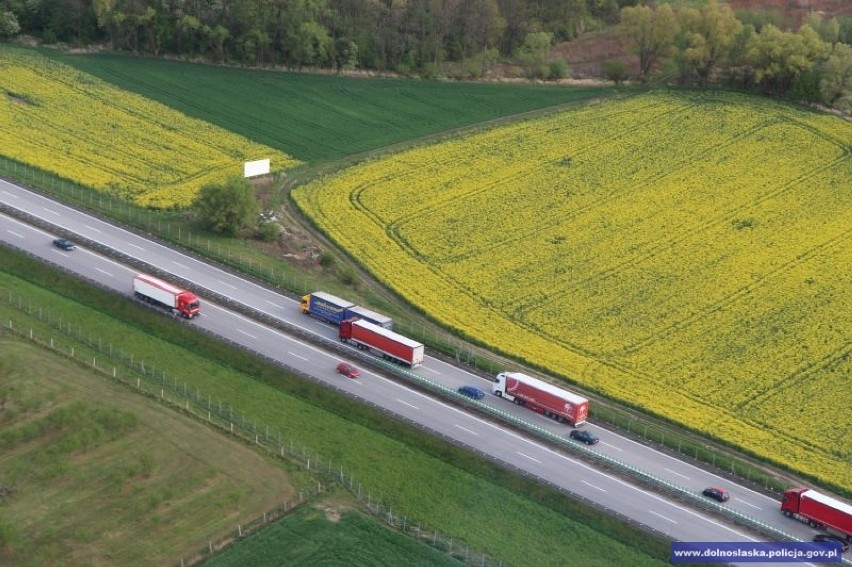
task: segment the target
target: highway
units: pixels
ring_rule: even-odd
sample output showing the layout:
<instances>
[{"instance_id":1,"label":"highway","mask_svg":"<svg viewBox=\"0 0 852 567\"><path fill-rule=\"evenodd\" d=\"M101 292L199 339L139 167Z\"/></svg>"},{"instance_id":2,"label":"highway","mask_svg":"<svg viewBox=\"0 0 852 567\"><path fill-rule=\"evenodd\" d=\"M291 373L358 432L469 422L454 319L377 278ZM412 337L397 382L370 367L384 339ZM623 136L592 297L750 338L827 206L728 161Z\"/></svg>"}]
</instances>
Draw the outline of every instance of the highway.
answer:
<instances>
[{"instance_id":1,"label":"highway","mask_svg":"<svg viewBox=\"0 0 852 567\"><path fill-rule=\"evenodd\" d=\"M644 525L669 538L684 541L759 541L763 538L749 533L704 510L634 485L621 478L591 466L588 461L535 440L363 367L361 380L344 379L333 370L341 356L297 335L288 334L219 305L215 299L223 297L252 306L272 319L285 322L318 339L338 345L334 328L301 314L296 301L202 261L7 182L0 180L0 202L145 263L215 293L212 298L201 295L203 316L189 323L323 381L436 433ZM732 495L726 506L808 542L815 532L805 525L781 516L778 501L591 423L588 428L601 436L601 442L590 449L627 463L697 494L706 486L724 486ZM52 246L53 234L6 215L0 215L0 240L95 281L116 292L131 296L131 280L137 270L81 246L74 252L64 252ZM427 355L423 367L415 371L418 375L453 389L464 384L474 384L490 392L490 384L479 376ZM488 394L485 403L516 415L565 438L570 428ZM354 348L352 362L358 364Z\"/></svg>"}]
</instances>

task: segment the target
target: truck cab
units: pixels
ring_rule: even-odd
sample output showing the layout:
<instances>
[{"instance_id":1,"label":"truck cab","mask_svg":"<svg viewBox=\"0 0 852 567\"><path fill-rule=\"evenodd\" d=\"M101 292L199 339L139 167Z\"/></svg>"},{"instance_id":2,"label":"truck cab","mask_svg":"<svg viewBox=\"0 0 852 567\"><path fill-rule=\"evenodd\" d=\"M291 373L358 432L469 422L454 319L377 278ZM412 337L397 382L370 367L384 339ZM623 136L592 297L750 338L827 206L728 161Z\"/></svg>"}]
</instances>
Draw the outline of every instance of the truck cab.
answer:
<instances>
[{"instance_id":1,"label":"truck cab","mask_svg":"<svg viewBox=\"0 0 852 567\"><path fill-rule=\"evenodd\" d=\"M178 304L176 309L185 317L189 319L193 318L199 315L200 311L200 303L197 297L193 293L185 292L178 295Z\"/></svg>"}]
</instances>

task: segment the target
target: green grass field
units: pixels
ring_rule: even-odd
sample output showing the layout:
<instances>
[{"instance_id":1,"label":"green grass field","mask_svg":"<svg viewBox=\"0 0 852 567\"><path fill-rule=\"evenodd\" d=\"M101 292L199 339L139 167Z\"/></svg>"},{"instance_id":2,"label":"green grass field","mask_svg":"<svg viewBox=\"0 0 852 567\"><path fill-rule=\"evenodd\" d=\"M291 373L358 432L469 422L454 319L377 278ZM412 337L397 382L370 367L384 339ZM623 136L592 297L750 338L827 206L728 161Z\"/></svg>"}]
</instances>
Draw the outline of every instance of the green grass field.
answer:
<instances>
[{"instance_id":1,"label":"green grass field","mask_svg":"<svg viewBox=\"0 0 852 567\"><path fill-rule=\"evenodd\" d=\"M319 386L287 376L280 370L138 305L124 297L114 296L62 275L34 261L0 248L0 261L7 273L0 273L0 297L21 296L44 313L82 327L71 334L103 338L114 352L133 354L177 382L236 409L249 422L256 422L261 432L265 426L342 468L363 486L363 490L428 527L464 541L468 546L511 564L562 565L561 557L574 556L587 565L654 565L667 554L667 546L660 541L505 470ZM14 318L18 327L31 326L37 336L60 338L68 349L71 338L5 302L0 302L0 319ZM78 343L74 343L81 356L93 356ZM109 364L101 354L101 364Z\"/></svg>"},{"instance_id":2,"label":"green grass field","mask_svg":"<svg viewBox=\"0 0 852 567\"><path fill-rule=\"evenodd\" d=\"M465 565L448 555L386 527L371 517L352 509L340 511L336 505L326 506L305 506L293 514L231 547L203 563L204 567L263 567L275 565L336 565L372 567L377 566L432 566L436 567Z\"/></svg>"},{"instance_id":3,"label":"green grass field","mask_svg":"<svg viewBox=\"0 0 852 567\"><path fill-rule=\"evenodd\" d=\"M10 497L0 500L0 564L21 566L66 565L150 565L174 563L210 538L215 539L233 531L235 526L293 498L304 474L272 460L154 401L115 384L85 368L45 349L21 341L7 331L0 340L0 364L9 371L0 373L0 485L15 490Z\"/></svg>"},{"instance_id":4,"label":"green grass field","mask_svg":"<svg viewBox=\"0 0 852 567\"><path fill-rule=\"evenodd\" d=\"M314 75L229 68L109 54L58 56L62 61L122 88L160 102L192 117L204 120L255 141L286 152L300 161L315 162L337 159L416 138L509 115L613 93L611 88L573 88L527 85L505 85L378 78L371 79L329 75Z\"/></svg>"}]
</instances>

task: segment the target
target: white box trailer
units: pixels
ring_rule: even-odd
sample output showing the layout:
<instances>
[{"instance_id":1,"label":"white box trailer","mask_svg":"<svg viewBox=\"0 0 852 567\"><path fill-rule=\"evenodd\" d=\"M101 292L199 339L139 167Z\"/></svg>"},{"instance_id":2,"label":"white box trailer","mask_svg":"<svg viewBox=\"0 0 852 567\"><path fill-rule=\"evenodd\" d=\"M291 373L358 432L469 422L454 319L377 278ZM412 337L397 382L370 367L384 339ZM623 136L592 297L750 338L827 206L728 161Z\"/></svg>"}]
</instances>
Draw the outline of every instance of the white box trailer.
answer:
<instances>
[{"instance_id":1,"label":"white box trailer","mask_svg":"<svg viewBox=\"0 0 852 567\"><path fill-rule=\"evenodd\" d=\"M200 304L198 298L192 293L170 283L146 274L138 274L133 281L133 290L136 297L146 302L177 312L187 318L196 317L200 312Z\"/></svg>"}]
</instances>

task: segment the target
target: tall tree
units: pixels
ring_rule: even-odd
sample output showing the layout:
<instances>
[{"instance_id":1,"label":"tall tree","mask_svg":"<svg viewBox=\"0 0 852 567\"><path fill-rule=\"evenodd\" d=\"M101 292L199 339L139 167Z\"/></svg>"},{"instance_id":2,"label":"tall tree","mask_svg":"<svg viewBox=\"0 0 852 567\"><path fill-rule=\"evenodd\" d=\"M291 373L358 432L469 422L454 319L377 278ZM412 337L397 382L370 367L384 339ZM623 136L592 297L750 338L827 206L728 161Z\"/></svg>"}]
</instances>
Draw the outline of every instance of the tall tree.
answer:
<instances>
[{"instance_id":1,"label":"tall tree","mask_svg":"<svg viewBox=\"0 0 852 567\"><path fill-rule=\"evenodd\" d=\"M0 10L0 39L7 39L16 36L20 31L20 25L14 13L9 10Z\"/></svg>"},{"instance_id":2,"label":"tall tree","mask_svg":"<svg viewBox=\"0 0 852 567\"><path fill-rule=\"evenodd\" d=\"M802 73L810 70L818 63L826 59L830 51L830 45L821 41L816 32L806 25L802 26L797 33L784 32L772 25L766 25L760 33L754 35L746 50L746 59L754 70L755 80L767 90L782 94L787 93L798 76Z\"/></svg>"},{"instance_id":3,"label":"tall tree","mask_svg":"<svg viewBox=\"0 0 852 567\"><path fill-rule=\"evenodd\" d=\"M836 43L831 54L826 61L820 87L825 102L834 106L838 101L845 97L849 97L852 104L852 46L842 43Z\"/></svg>"},{"instance_id":4,"label":"tall tree","mask_svg":"<svg viewBox=\"0 0 852 567\"><path fill-rule=\"evenodd\" d=\"M680 11L681 25L686 33L687 46L684 53L686 60L690 62L702 85L706 85L714 68L721 58L726 56L741 29L742 25L728 6L719 5L717 0L711 0L699 10L694 8L685 8Z\"/></svg>"},{"instance_id":5,"label":"tall tree","mask_svg":"<svg viewBox=\"0 0 852 567\"><path fill-rule=\"evenodd\" d=\"M639 79L645 80L659 57L667 55L672 51L678 28L677 20L673 11L669 4L662 4L655 9L645 6L626 7L621 10L620 24L623 31L635 44L635 49L639 57Z\"/></svg>"}]
</instances>

